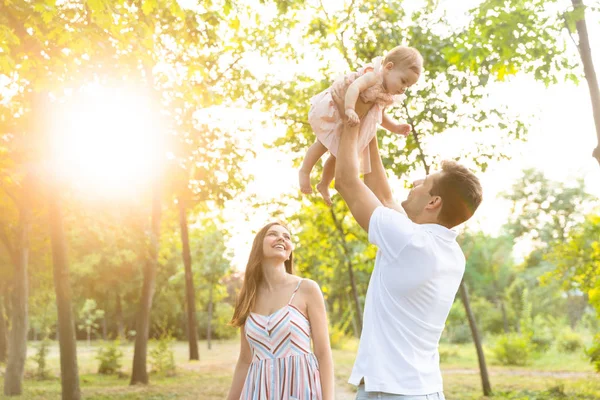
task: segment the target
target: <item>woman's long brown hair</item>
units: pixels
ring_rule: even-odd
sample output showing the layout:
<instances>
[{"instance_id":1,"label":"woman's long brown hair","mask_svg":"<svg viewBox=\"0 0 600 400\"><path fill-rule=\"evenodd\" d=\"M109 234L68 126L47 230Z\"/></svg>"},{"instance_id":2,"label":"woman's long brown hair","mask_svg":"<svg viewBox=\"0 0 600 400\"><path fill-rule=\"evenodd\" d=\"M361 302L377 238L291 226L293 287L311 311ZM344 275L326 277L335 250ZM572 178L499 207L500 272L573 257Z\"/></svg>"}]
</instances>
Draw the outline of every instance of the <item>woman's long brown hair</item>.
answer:
<instances>
[{"instance_id":1,"label":"woman's long brown hair","mask_svg":"<svg viewBox=\"0 0 600 400\"><path fill-rule=\"evenodd\" d=\"M230 323L234 326L239 327L243 326L248 316L254 307L258 288L263 279L262 263L264 255L263 252L263 245L264 239L268 231L272 226L277 225L281 226L289 230L286 225L280 222L269 223L259 231L254 239L245 272L244 279L241 290L238 296L233 317ZM285 262L286 273L293 274L293 251Z\"/></svg>"}]
</instances>

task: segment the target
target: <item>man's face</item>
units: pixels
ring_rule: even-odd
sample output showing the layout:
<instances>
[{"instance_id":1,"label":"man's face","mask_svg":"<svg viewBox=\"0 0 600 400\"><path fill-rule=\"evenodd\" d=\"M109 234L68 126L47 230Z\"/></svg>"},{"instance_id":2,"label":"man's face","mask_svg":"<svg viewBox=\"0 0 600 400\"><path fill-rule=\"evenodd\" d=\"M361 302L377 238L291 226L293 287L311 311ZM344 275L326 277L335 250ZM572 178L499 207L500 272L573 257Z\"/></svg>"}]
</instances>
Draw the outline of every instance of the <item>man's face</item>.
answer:
<instances>
[{"instance_id":1,"label":"man's face","mask_svg":"<svg viewBox=\"0 0 600 400\"><path fill-rule=\"evenodd\" d=\"M435 181L440 176L440 171L429 175L424 179L417 180L413 182L413 186L406 200L401 204L409 218L414 222L416 221L426 208L433 196L430 193Z\"/></svg>"}]
</instances>

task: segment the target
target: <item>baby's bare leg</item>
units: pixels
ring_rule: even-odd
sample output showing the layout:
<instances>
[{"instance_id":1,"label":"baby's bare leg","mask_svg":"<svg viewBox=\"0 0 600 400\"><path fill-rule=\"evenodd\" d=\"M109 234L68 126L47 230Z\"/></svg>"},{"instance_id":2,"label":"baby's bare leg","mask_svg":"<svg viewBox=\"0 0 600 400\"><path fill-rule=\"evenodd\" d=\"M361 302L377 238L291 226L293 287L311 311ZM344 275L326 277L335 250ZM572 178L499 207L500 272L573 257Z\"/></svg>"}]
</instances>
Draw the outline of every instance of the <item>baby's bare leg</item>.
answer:
<instances>
[{"instance_id":1,"label":"baby's bare leg","mask_svg":"<svg viewBox=\"0 0 600 400\"><path fill-rule=\"evenodd\" d=\"M312 188L310 182L310 173L317 162L327 151L326 147L321 143L317 140L314 144L310 146L304 159L300 170L299 171L299 182L302 193L308 194L312 193Z\"/></svg>"},{"instance_id":2,"label":"baby's bare leg","mask_svg":"<svg viewBox=\"0 0 600 400\"><path fill-rule=\"evenodd\" d=\"M336 159L332 154L326 161L323 168L323 174L321 180L317 185L317 189L320 193L328 206L332 206L332 201L330 196L329 189L335 175L335 171Z\"/></svg>"}]
</instances>

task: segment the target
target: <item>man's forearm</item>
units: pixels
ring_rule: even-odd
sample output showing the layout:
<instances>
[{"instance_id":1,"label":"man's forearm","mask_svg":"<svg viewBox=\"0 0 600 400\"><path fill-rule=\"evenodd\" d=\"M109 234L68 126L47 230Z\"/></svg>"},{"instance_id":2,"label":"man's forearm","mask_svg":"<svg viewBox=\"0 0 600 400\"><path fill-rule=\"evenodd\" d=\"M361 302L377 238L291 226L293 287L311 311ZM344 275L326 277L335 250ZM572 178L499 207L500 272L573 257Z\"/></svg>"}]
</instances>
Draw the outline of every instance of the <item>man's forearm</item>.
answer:
<instances>
[{"instance_id":1,"label":"man's forearm","mask_svg":"<svg viewBox=\"0 0 600 400\"><path fill-rule=\"evenodd\" d=\"M357 145L359 126L352 127L345 125L343 135L340 142L336 159L335 179L336 185L342 187L338 191L343 190L343 186L354 183L360 182L359 175L359 161L357 155Z\"/></svg>"},{"instance_id":2,"label":"man's forearm","mask_svg":"<svg viewBox=\"0 0 600 400\"><path fill-rule=\"evenodd\" d=\"M369 148L371 167L371 172L365 175L364 179L366 184L382 203L387 207L393 208L393 196L381 158L378 147L377 138L374 138L369 144Z\"/></svg>"}]
</instances>

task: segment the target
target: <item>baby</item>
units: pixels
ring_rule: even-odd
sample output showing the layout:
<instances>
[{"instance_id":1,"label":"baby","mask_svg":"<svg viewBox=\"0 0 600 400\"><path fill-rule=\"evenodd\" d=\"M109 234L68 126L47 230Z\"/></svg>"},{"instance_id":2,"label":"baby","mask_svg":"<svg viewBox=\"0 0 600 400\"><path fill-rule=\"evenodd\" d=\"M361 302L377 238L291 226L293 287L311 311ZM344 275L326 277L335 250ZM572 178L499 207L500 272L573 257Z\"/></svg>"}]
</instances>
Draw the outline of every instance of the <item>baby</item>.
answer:
<instances>
[{"instance_id":1,"label":"baby","mask_svg":"<svg viewBox=\"0 0 600 400\"><path fill-rule=\"evenodd\" d=\"M385 113L385 108L395 102L395 96L403 94L406 89L417 82L422 72L423 58L417 50L411 47L399 46L391 50L385 58L377 57L371 63L356 71L339 78L327 89L312 98L309 114L309 122L317 138L315 142L308 150L299 173L300 188L303 193L312 193L309 174L317 162L328 150L331 154L324 166L321 180L316 186L327 204L331 205L329 189L335 173L335 160L345 119L350 126L359 125L358 148L361 161L361 171L366 175L371 169L368 147L371 140L375 137L378 124L391 132L407 137L412 128L407 124L400 124Z\"/></svg>"}]
</instances>

